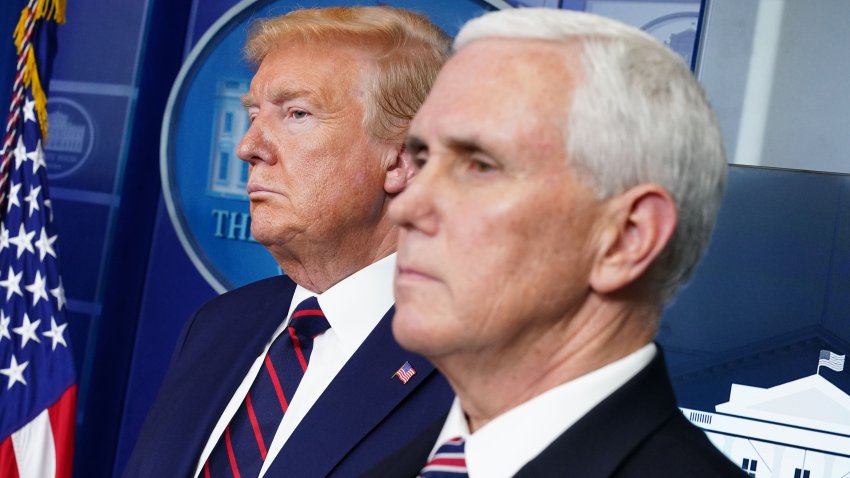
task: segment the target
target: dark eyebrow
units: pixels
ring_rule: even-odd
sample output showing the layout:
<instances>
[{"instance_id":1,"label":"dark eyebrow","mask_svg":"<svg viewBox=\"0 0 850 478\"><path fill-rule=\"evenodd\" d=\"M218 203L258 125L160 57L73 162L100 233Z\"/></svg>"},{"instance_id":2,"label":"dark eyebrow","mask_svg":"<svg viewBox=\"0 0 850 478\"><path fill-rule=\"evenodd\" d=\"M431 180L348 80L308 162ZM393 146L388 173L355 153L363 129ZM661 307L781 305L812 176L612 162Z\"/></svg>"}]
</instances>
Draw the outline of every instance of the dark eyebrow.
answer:
<instances>
[{"instance_id":1,"label":"dark eyebrow","mask_svg":"<svg viewBox=\"0 0 850 478\"><path fill-rule=\"evenodd\" d=\"M476 138L471 139L449 138L446 142L448 147L453 150L461 153L468 154L483 152L484 150Z\"/></svg>"},{"instance_id":2,"label":"dark eyebrow","mask_svg":"<svg viewBox=\"0 0 850 478\"><path fill-rule=\"evenodd\" d=\"M446 140L448 148L464 154L470 154L484 151L476 139L468 139L450 138ZM424 150L429 150L428 146L426 142L420 138L414 135L409 135L405 143L406 148L411 154L415 154Z\"/></svg>"},{"instance_id":3,"label":"dark eyebrow","mask_svg":"<svg viewBox=\"0 0 850 478\"><path fill-rule=\"evenodd\" d=\"M413 155L417 154L417 153L428 149L428 147L424 140L418 137L413 135L409 135L406 140L405 145L408 152Z\"/></svg>"}]
</instances>

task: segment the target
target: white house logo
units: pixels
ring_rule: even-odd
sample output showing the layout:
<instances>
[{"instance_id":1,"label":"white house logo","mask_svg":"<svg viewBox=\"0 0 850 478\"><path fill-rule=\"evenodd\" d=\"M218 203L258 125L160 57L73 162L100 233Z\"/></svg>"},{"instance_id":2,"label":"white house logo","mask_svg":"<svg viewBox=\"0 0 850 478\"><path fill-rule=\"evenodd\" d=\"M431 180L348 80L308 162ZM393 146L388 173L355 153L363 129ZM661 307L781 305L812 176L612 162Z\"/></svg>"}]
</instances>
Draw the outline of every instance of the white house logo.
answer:
<instances>
[{"instance_id":1,"label":"white house logo","mask_svg":"<svg viewBox=\"0 0 850 478\"><path fill-rule=\"evenodd\" d=\"M820 374L823 367L839 373L844 371L845 355L828 350L821 350L815 374L768 388L762 388L736 384L732 385L728 401L717 405L714 412L686 409L681 410L692 423L704 430L712 442L752 478L842 478L850 476L850 396Z\"/></svg>"},{"instance_id":2,"label":"white house logo","mask_svg":"<svg viewBox=\"0 0 850 478\"><path fill-rule=\"evenodd\" d=\"M45 156L48 173L51 178L64 177L72 174L82 166L90 156L93 148L94 140L94 130L91 118L87 111L78 103L68 98L52 96L47 104L48 120L50 127L50 133L45 148Z\"/></svg>"},{"instance_id":3,"label":"white house logo","mask_svg":"<svg viewBox=\"0 0 850 478\"><path fill-rule=\"evenodd\" d=\"M248 172L247 165L235 156L235 147L248 127L248 120L239 98L248 91L252 72L240 59L249 21L258 18L279 15L296 8L367 4L371 2L336 0L251 0L238 3L210 27L189 55L171 91L162 127L161 158L161 176L165 201L172 222L182 245L198 270L216 291L221 292L281 272L268 252L251 238L249 208L245 190ZM393 0L372 3L393 5L418 11L427 15L452 36L467 19L508 5L500 0L458 0L451 2L434 2L427 0ZM56 140L54 154L68 154L67 166L63 171L67 175L85 159L85 151L91 150L90 125L80 115L61 111L65 116L51 114L51 141Z\"/></svg>"},{"instance_id":4,"label":"white house logo","mask_svg":"<svg viewBox=\"0 0 850 478\"><path fill-rule=\"evenodd\" d=\"M248 91L249 82L238 79L223 79L218 84L215 106L213 126L213 137L211 147L211 153L208 193L214 195L236 198L245 200L247 196L246 190L248 175L248 164L239 160L234 156L235 146L248 128L249 120L242 106L240 98Z\"/></svg>"}]
</instances>

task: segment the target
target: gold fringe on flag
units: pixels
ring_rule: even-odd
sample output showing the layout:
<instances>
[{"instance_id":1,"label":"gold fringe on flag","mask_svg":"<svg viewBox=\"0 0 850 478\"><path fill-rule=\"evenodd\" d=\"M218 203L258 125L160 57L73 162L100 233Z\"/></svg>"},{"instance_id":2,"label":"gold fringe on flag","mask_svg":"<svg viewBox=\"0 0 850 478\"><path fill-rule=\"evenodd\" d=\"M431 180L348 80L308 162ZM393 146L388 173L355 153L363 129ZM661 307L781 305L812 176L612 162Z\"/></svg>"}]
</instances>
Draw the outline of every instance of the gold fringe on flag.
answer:
<instances>
[{"instance_id":1,"label":"gold fringe on flag","mask_svg":"<svg viewBox=\"0 0 850 478\"><path fill-rule=\"evenodd\" d=\"M47 126L46 96L40 80L34 51L31 47L27 53L23 79L24 86L30 86L35 100L35 109L39 120L43 141L47 141ZM67 0L36 0L33 22L44 19L62 24L66 21L65 13ZM22 11L14 33L15 44L19 55L23 47L23 43L27 28L27 21L31 10L27 5Z\"/></svg>"},{"instance_id":2,"label":"gold fringe on flag","mask_svg":"<svg viewBox=\"0 0 850 478\"><path fill-rule=\"evenodd\" d=\"M63 24L65 20L66 0L39 0L39 2L36 13L36 20L44 18L57 22L59 24Z\"/></svg>"}]
</instances>

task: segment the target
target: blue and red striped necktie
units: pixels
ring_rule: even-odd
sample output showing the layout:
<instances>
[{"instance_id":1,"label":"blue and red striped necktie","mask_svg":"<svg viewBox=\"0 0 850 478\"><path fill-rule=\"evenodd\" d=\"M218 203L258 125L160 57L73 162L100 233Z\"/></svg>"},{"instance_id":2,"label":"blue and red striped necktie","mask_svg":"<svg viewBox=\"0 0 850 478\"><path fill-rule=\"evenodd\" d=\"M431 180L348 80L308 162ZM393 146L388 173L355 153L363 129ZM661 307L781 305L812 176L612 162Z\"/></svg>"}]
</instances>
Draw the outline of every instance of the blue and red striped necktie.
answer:
<instances>
[{"instance_id":1,"label":"blue and red striped necktie","mask_svg":"<svg viewBox=\"0 0 850 478\"><path fill-rule=\"evenodd\" d=\"M269 446L288 407L289 403L306 371L315 337L322 334L330 327L314 296L301 302L294 311L289 326L272 343L265 357L263 365L244 400L219 439L204 466L201 476L207 478L253 478L258 476Z\"/></svg>"},{"instance_id":2,"label":"blue and red striped necktie","mask_svg":"<svg viewBox=\"0 0 850 478\"><path fill-rule=\"evenodd\" d=\"M462 437L456 437L447 441L437 449L434 455L423 468L418 478L464 478L468 477L464 452L465 442Z\"/></svg>"}]
</instances>

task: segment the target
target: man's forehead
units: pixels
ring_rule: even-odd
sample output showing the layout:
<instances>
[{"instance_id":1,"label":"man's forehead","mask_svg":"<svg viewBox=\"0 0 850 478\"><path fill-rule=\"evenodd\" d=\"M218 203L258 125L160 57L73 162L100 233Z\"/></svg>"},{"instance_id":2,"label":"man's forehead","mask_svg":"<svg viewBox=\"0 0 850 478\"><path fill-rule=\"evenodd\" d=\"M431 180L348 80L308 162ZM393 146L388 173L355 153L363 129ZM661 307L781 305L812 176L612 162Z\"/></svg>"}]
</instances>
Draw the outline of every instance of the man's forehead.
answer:
<instances>
[{"instance_id":1,"label":"man's forehead","mask_svg":"<svg viewBox=\"0 0 850 478\"><path fill-rule=\"evenodd\" d=\"M248 94L242 97L243 103L246 107L255 105L264 100L279 102L302 97L313 101L331 101L347 94L357 94L355 83L360 76L362 69L359 56L348 49L322 49L320 45L311 45L300 42L295 45L285 45L271 51L262 60L257 71L252 80Z\"/></svg>"},{"instance_id":2,"label":"man's forehead","mask_svg":"<svg viewBox=\"0 0 850 478\"><path fill-rule=\"evenodd\" d=\"M579 79L562 48L552 42L537 42L525 40L496 40L486 39L475 41L461 49L448 63L438 77L431 92L411 126L413 131L435 121L457 121L461 127L465 122L490 123L497 121L528 122L542 116L554 115L564 117L569 110L572 93ZM540 52L537 48L542 45L549 51Z\"/></svg>"},{"instance_id":3,"label":"man's forehead","mask_svg":"<svg viewBox=\"0 0 850 478\"><path fill-rule=\"evenodd\" d=\"M241 97L243 105L246 107L256 106L262 99L277 103L298 98L306 98L308 99L318 97L320 94L319 90L305 85L282 82L278 82L255 88L252 82L252 90Z\"/></svg>"},{"instance_id":4,"label":"man's forehead","mask_svg":"<svg viewBox=\"0 0 850 478\"><path fill-rule=\"evenodd\" d=\"M538 39L490 38L484 38L470 43L459 50L452 59L465 62L477 61L479 66L508 73L525 74L534 72L538 74L572 76L579 76L581 71L580 54L580 47L574 42Z\"/></svg>"},{"instance_id":5,"label":"man's forehead","mask_svg":"<svg viewBox=\"0 0 850 478\"><path fill-rule=\"evenodd\" d=\"M359 67L362 62L370 61L373 57L367 49L331 38L323 39L296 39L285 41L270 49L260 62L258 68L258 72L264 68L285 66L305 63L313 70L319 70L323 72L337 72L344 66Z\"/></svg>"},{"instance_id":6,"label":"man's forehead","mask_svg":"<svg viewBox=\"0 0 850 478\"><path fill-rule=\"evenodd\" d=\"M526 75L529 69L515 63L529 60L505 61L506 66L489 63L501 54L500 48L467 50L471 45L461 50L438 79L427 100L415 117L411 125L408 145L413 152L425 150L433 153L452 152L462 157L477 151L498 159L502 165L514 171L532 169L560 168L565 165L566 147L569 109L573 87L570 77L563 75ZM495 61L513 58L513 52L508 53Z\"/></svg>"}]
</instances>

